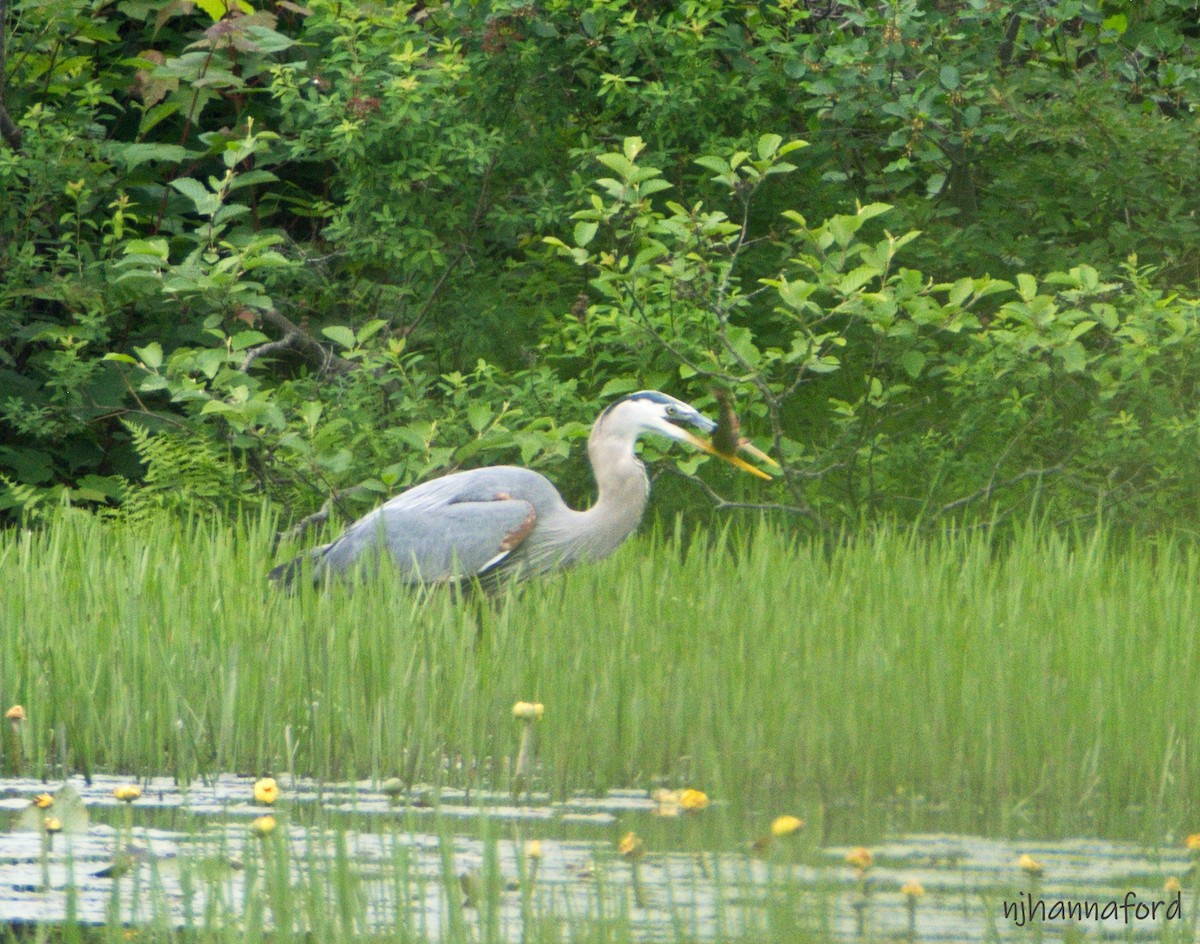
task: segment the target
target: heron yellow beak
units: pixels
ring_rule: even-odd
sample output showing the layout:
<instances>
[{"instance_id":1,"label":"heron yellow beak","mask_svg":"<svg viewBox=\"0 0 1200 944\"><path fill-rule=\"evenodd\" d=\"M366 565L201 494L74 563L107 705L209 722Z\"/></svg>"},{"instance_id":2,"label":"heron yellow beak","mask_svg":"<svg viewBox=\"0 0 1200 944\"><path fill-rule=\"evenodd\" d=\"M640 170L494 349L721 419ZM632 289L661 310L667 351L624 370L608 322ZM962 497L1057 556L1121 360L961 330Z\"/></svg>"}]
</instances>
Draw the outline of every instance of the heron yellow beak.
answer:
<instances>
[{"instance_id":1,"label":"heron yellow beak","mask_svg":"<svg viewBox=\"0 0 1200 944\"><path fill-rule=\"evenodd\" d=\"M684 434L685 440L698 449L708 454L719 458L740 469L767 481L772 480L772 476L748 463L735 454L722 452L713 447L711 443L685 430L681 430ZM750 443L741 443L739 449L772 466L777 467L779 463Z\"/></svg>"}]
</instances>

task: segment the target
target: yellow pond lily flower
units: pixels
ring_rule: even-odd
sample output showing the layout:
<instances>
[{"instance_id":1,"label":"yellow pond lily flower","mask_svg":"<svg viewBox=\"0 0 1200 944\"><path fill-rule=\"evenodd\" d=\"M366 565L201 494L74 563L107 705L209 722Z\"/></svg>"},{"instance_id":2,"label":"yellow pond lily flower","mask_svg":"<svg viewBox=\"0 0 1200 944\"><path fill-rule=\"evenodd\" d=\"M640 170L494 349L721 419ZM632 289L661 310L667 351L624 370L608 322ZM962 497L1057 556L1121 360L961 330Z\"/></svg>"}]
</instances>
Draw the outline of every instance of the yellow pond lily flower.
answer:
<instances>
[{"instance_id":1,"label":"yellow pond lily flower","mask_svg":"<svg viewBox=\"0 0 1200 944\"><path fill-rule=\"evenodd\" d=\"M27 718L25 710L21 704L15 704L6 711L5 717L12 722L23 722Z\"/></svg>"},{"instance_id":2,"label":"yellow pond lily flower","mask_svg":"<svg viewBox=\"0 0 1200 944\"><path fill-rule=\"evenodd\" d=\"M681 809L685 812L698 812L707 808L709 804L709 798L704 792L694 789L685 789L680 792L678 799L678 803Z\"/></svg>"},{"instance_id":3,"label":"yellow pond lily flower","mask_svg":"<svg viewBox=\"0 0 1200 944\"><path fill-rule=\"evenodd\" d=\"M1187 849L1193 851L1200 851L1200 833L1196 833L1188 836L1185 840L1184 844Z\"/></svg>"},{"instance_id":4,"label":"yellow pond lily flower","mask_svg":"<svg viewBox=\"0 0 1200 944\"><path fill-rule=\"evenodd\" d=\"M54 796L48 793L43 793L36 796L33 801L33 805L39 809L47 809L54 804Z\"/></svg>"},{"instance_id":5,"label":"yellow pond lily flower","mask_svg":"<svg viewBox=\"0 0 1200 944\"><path fill-rule=\"evenodd\" d=\"M142 796L142 792L140 788L135 785L124 785L114 789L113 794L115 798L123 802L131 803Z\"/></svg>"},{"instance_id":6,"label":"yellow pond lily flower","mask_svg":"<svg viewBox=\"0 0 1200 944\"><path fill-rule=\"evenodd\" d=\"M1181 882L1176 876L1169 876L1164 883L1163 890L1168 893L1176 893L1181 891Z\"/></svg>"},{"instance_id":7,"label":"yellow pond lily flower","mask_svg":"<svg viewBox=\"0 0 1200 944\"><path fill-rule=\"evenodd\" d=\"M540 860L542 857L542 846L540 840L533 839L527 842L525 846L525 853L528 858L532 860Z\"/></svg>"},{"instance_id":8,"label":"yellow pond lily flower","mask_svg":"<svg viewBox=\"0 0 1200 944\"><path fill-rule=\"evenodd\" d=\"M54 834L62 831L63 827L62 821L54 817L47 817L44 821L43 825L47 833Z\"/></svg>"},{"instance_id":9,"label":"yellow pond lily flower","mask_svg":"<svg viewBox=\"0 0 1200 944\"><path fill-rule=\"evenodd\" d=\"M256 801L261 804L266 805L273 805L279 797L280 791L277 783L274 778L266 777L256 781L253 787L253 794Z\"/></svg>"},{"instance_id":10,"label":"yellow pond lily flower","mask_svg":"<svg viewBox=\"0 0 1200 944\"><path fill-rule=\"evenodd\" d=\"M1042 864L1036 860L1029 854L1022 854L1016 862L1016 866L1032 876L1041 875L1044 870Z\"/></svg>"}]
</instances>

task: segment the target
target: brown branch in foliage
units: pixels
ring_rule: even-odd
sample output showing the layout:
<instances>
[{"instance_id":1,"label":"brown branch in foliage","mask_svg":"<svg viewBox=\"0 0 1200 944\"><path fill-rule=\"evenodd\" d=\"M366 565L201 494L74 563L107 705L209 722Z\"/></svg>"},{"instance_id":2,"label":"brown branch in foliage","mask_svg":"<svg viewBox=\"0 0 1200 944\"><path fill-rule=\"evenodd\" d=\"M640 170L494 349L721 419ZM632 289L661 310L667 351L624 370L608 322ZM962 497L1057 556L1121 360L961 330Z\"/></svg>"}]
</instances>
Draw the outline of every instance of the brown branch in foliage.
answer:
<instances>
[{"instance_id":1,"label":"brown branch in foliage","mask_svg":"<svg viewBox=\"0 0 1200 944\"><path fill-rule=\"evenodd\" d=\"M322 373L343 374L355 369L358 365L329 351L322 343L276 310L272 309L262 313L262 320L280 330L283 336L278 340L255 346L246 351L240 369L246 372L257 358L284 350L293 350L312 358L320 363Z\"/></svg>"},{"instance_id":2,"label":"brown branch in foliage","mask_svg":"<svg viewBox=\"0 0 1200 944\"><path fill-rule=\"evenodd\" d=\"M996 491L1013 486L1029 478L1039 478L1060 472L1065 468L1065 462L1053 466L1026 470L1008 479L998 482L992 481L970 494L945 504L939 509L938 513L943 514L982 499L990 498Z\"/></svg>"},{"instance_id":3,"label":"brown branch in foliage","mask_svg":"<svg viewBox=\"0 0 1200 944\"><path fill-rule=\"evenodd\" d=\"M13 151L20 151L23 141L22 132L12 119L7 109L6 98L6 71L7 67L6 56L6 35L8 0L0 0L0 135Z\"/></svg>"},{"instance_id":4,"label":"brown branch in foliage","mask_svg":"<svg viewBox=\"0 0 1200 944\"><path fill-rule=\"evenodd\" d=\"M490 186L490 182L497 158L494 154L484 172L479 195L471 218L454 257L447 263L416 318L402 329L405 337L412 334L429 314L437 298L452 273L467 256L470 248L470 242L474 237L487 209Z\"/></svg>"},{"instance_id":5,"label":"brown branch in foliage","mask_svg":"<svg viewBox=\"0 0 1200 944\"><path fill-rule=\"evenodd\" d=\"M303 518L291 528L277 536L277 545L280 541L289 540L297 540L303 537L310 528L321 526L328 521L332 509L340 504L341 500L366 490L365 486L357 485L348 488L337 490L326 500L318 511Z\"/></svg>"},{"instance_id":6,"label":"brown branch in foliage","mask_svg":"<svg viewBox=\"0 0 1200 944\"><path fill-rule=\"evenodd\" d=\"M755 503L751 502L741 502L730 500L721 495L701 479L681 473L672 466L667 466L666 471L685 480L705 493L716 510L745 510L774 512L805 517L819 526L824 526L813 509L804 506L770 502Z\"/></svg>"},{"instance_id":7,"label":"brown branch in foliage","mask_svg":"<svg viewBox=\"0 0 1200 944\"><path fill-rule=\"evenodd\" d=\"M1012 12L1009 17L1002 40L998 49L998 58L1001 73L1006 71L1012 60L1016 41L1022 22L1021 15Z\"/></svg>"}]
</instances>

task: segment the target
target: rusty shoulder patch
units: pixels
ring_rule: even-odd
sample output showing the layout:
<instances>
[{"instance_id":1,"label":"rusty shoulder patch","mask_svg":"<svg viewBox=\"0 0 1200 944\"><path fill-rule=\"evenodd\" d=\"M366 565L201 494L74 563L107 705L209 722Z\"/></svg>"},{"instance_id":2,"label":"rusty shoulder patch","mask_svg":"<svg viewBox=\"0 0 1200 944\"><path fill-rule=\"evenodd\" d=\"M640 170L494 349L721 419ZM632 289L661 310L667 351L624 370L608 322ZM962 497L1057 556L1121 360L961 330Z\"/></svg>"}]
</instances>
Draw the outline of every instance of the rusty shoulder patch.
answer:
<instances>
[{"instance_id":1,"label":"rusty shoulder patch","mask_svg":"<svg viewBox=\"0 0 1200 944\"><path fill-rule=\"evenodd\" d=\"M500 551L507 552L519 546L528 536L534 528L537 518L536 510L531 507L529 512L518 528L506 534L500 544ZM507 493L497 493L497 500L513 500Z\"/></svg>"}]
</instances>

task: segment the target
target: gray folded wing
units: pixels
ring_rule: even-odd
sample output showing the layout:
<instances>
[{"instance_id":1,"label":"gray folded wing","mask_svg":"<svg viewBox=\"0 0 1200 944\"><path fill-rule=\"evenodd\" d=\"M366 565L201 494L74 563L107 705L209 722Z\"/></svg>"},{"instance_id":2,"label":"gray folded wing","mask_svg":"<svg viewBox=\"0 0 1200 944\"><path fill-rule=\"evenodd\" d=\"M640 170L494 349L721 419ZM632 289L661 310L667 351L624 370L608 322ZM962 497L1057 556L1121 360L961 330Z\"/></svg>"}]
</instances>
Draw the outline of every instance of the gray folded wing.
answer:
<instances>
[{"instance_id":1,"label":"gray folded wing","mask_svg":"<svg viewBox=\"0 0 1200 944\"><path fill-rule=\"evenodd\" d=\"M315 570L318 578L327 573L341 573L360 565L377 566L384 551L406 580L418 583L465 579L482 575L504 563L531 533L537 522L537 512L532 502L514 497L503 489L503 479L463 474L436 480L402 494L354 523L339 539L326 548Z\"/></svg>"}]
</instances>

